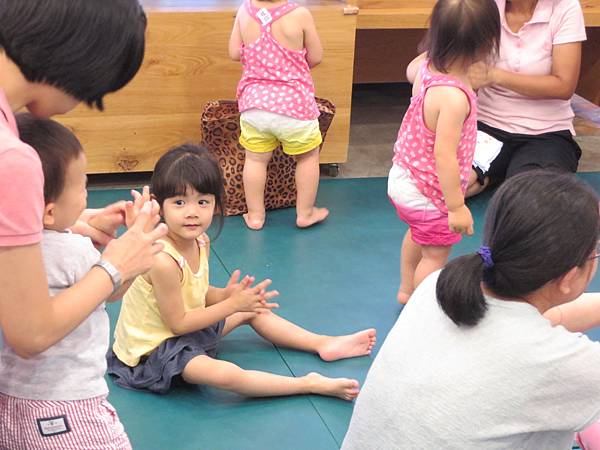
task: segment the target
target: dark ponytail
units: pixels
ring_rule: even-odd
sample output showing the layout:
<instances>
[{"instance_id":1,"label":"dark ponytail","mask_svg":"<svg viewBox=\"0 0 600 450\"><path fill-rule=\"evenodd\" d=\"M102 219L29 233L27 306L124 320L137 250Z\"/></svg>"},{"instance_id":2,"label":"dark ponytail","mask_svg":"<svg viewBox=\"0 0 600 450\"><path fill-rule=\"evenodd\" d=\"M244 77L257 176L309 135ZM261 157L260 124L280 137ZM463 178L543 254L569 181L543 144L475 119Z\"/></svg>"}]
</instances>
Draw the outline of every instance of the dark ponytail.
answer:
<instances>
[{"instance_id":1,"label":"dark ponytail","mask_svg":"<svg viewBox=\"0 0 600 450\"><path fill-rule=\"evenodd\" d=\"M491 261L485 262L479 254L466 255L449 262L440 274L436 288L438 302L447 316L457 325L474 326L484 317L487 307L480 284L499 298L517 299L522 298L563 275L573 268L585 264L597 245L600 220L597 196L591 188L573 175L540 170L517 175L506 181L494 195L487 210L483 241L490 251Z\"/></svg>"},{"instance_id":2,"label":"dark ponytail","mask_svg":"<svg viewBox=\"0 0 600 450\"><path fill-rule=\"evenodd\" d=\"M484 268L482 258L477 254L469 254L455 259L449 262L440 274L436 287L436 294L440 305L446 314L458 325L473 326L486 314L487 306L480 285Z\"/></svg>"}]
</instances>

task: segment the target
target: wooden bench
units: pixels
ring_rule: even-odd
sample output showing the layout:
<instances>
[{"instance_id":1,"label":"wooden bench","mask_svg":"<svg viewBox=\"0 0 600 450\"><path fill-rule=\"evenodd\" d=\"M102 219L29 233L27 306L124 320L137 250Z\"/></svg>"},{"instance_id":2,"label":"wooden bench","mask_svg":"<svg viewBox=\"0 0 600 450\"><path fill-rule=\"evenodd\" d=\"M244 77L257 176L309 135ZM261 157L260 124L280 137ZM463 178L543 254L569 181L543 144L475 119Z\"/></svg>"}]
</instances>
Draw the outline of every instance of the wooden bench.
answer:
<instances>
[{"instance_id":1,"label":"wooden bench","mask_svg":"<svg viewBox=\"0 0 600 450\"><path fill-rule=\"evenodd\" d=\"M236 87L241 74L241 64L229 59L227 44L239 0L142 0L148 15L147 45L145 58L140 72L125 89L106 97L106 110L103 114L83 106L58 119L72 129L81 140L87 153L90 173L104 173L152 170L156 159L170 147L188 141L201 141L200 116L205 102L217 99L235 99ZM344 15L345 0L303 0L313 11L326 54L324 61L313 73L318 96L326 98L336 104L337 112L321 155L321 162L346 162L348 150L356 23L357 15Z\"/></svg>"}]
</instances>

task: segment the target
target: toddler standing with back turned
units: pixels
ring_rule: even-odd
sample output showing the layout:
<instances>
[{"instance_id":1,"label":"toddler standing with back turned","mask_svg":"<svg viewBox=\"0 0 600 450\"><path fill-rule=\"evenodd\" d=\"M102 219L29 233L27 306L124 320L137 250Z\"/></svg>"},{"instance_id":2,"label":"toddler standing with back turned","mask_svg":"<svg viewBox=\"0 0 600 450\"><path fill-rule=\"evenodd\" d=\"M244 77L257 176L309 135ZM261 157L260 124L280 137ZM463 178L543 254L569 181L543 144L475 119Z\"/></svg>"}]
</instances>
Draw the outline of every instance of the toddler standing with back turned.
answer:
<instances>
[{"instance_id":1,"label":"toddler standing with back turned","mask_svg":"<svg viewBox=\"0 0 600 450\"><path fill-rule=\"evenodd\" d=\"M329 214L328 209L315 207L315 203L319 181L319 150L322 140L318 121L319 113L314 95L315 91L310 69L320 63L323 51L311 13L305 8L284 0L245 0L236 17L229 45L229 54L233 60L242 60L243 72L237 91L241 130L240 143L247 150L243 174L244 188L248 211L244 216L246 224L250 229L260 230L265 222L264 192L267 174L267 167L274 150L281 144L284 152L296 158L297 216L296 225L302 228L311 226L324 220Z\"/></svg>"}]
</instances>

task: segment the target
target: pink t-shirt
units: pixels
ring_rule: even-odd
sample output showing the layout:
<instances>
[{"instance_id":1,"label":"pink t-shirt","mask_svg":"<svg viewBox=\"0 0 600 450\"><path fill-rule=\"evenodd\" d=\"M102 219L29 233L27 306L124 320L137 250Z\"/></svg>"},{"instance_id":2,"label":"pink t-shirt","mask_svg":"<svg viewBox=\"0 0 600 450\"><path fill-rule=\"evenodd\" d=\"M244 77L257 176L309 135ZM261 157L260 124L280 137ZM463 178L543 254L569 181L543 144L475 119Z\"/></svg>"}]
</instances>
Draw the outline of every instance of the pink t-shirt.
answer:
<instances>
[{"instance_id":1,"label":"pink t-shirt","mask_svg":"<svg viewBox=\"0 0 600 450\"><path fill-rule=\"evenodd\" d=\"M585 41L586 35L583 15L579 0L538 0L533 16L517 33L512 32L506 23L505 10L506 0L496 0L501 16L501 37L499 58L495 67L513 72L528 75L551 75L553 45ZM570 105L570 100L552 99L531 99L508 89L496 86L490 86L480 90L478 94L479 119L488 125L511 133L534 134L563 130L569 130L574 134L572 120L574 115Z\"/></svg>"},{"instance_id":2,"label":"pink t-shirt","mask_svg":"<svg viewBox=\"0 0 600 450\"><path fill-rule=\"evenodd\" d=\"M427 128L423 115L425 95L428 89L435 86L451 86L460 89L465 93L470 105L470 112L464 122L457 150L457 158L459 165L462 192L466 191L471 170L477 137L477 106L475 94L472 90L457 79L449 75L433 73L428 68L429 62L427 59L422 65L420 71L420 85L418 94L411 98L411 103L402 122L394 149L394 162L409 171L412 180L423 195L430 199L440 211L447 213L447 207L444 200L435 165L434 147L436 134Z\"/></svg>"},{"instance_id":3,"label":"pink t-shirt","mask_svg":"<svg viewBox=\"0 0 600 450\"><path fill-rule=\"evenodd\" d=\"M306 49L296 51L286 48L275 39L271 31L271 24L299 6L291 2L275 8L257 8L253 6L251 0L245 0L245 7L247 11L261 26L261 35L258 40L251 44L242 46L241 58L243 66L243 75L238 85L237 94L238 104L240 112L254 108L302 120L313 120L318 118L320 114L316 105L314 85L306 57Z\"/></svg>"},{"instance_id":4,"label":"pink t-shirt","mask_svg":"<svg viewBox=\"0 0 600 450\"><path fill-rule=\"evenodd\" d=\"M42 221L44 208L44 178L41 163L36 151L19 139L15 118L6 98L4 91L0 89L0 247L10 247L34 244L41 242L43 225Z\"/></svg>"}]
</instances>

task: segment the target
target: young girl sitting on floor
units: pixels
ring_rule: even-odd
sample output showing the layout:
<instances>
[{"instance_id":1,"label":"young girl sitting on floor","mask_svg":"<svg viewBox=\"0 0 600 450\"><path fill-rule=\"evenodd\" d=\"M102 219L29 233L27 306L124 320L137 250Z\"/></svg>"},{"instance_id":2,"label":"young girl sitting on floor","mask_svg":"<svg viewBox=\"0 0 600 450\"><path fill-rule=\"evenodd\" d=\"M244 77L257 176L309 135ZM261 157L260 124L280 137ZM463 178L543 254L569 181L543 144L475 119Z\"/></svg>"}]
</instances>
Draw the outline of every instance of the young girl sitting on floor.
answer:
<instances>
[{"instance_id":1,"label":"young girl sitting on floor","mask_svg":"<svg viewBox=\"0 0 600 450\"><path fill-rule=\"evenodd\" d=\"M116 328L113 350L108 357L109 372L121 387L167 393L173 379L180 376L188 383L214 386L249 396L272 396L311 393L338 397L347 400L355 398L359 390L358 381L344 378L333 379L314 373L296 378L243 369L229 362L216 359L218 340L239 326L248 323L259 334L273 344L316 353L324 360L328 361L370 354L376 339L374 328L350 335L335 337L319 335L306 331L269 311L279 305L270 302L279 292L267 290L272 280L265 280L253 286L254 278L247 276L240 281L240 272L236 270L225 288L217 288L209 285L208 273L209 241L205 233L211 224L215 213L220 215L223 208L223 184L219 167L205 149L191 145L183 145L168 152L158 161L152 179L151 193L161 206L161 214L169 228L163 252L158 255L156 264L147 275L138 277L124 298Z\"/></svg>"},{"instance_id":2,"label":"young girl sitting on floor","mask_svg":"<svg viewBox=\"0 0 600 450\"><path fill-rule=\"evenodd\" d=\"M232 59L242 61L243 73L237 92L241 131L240 143L247 150L243 174L244 187L248 210L244 217L248 227L257 230L262 228L265 220L264 192L268 164L275 149L281 144L284 152L296 157L297 217L296 223L298 227L307 227L324 220L329 213L327 209L315 207L319 178L319 148L322 141L318 120L319 114L315 98L315 91L310 69L320 63L323 51L311 13L305 8L284 0L245 0L237 15L229 44L229 52Z\"/></svg>"},{"instance_id":3,"label":"young girl sitting on floor","mask_svg":"<svg viewBox=\"0 0 600 450\"><path fill-rule=\"evenodd\" d=\"M427 52L412 61L407 70L408 79L414 82L412 99L399 131L394 150L394 163L389 175L388 194L400 218L410 226L402 242L401 261L401 281L397 296L399 302L405 304L417 285L429 274L443 267L449 255L452 245L461 240L461 233L473 234L473 220L463 198L468 183L477 137L476 110L476 97L469 83L468 69L474 63L488 58L497 51L500 37L500 20L497 6L493 0L439 0L434 7L426 42Z\"/></svg>"}]
</instances>

